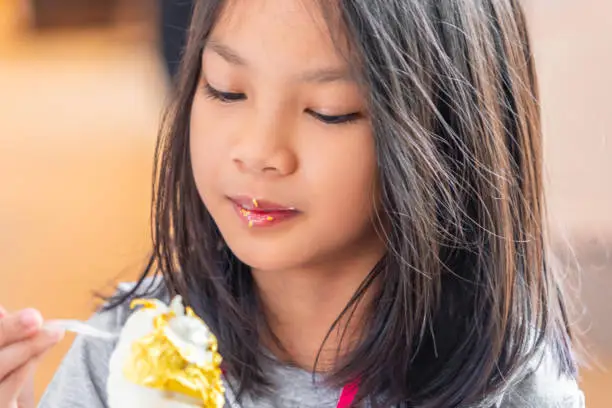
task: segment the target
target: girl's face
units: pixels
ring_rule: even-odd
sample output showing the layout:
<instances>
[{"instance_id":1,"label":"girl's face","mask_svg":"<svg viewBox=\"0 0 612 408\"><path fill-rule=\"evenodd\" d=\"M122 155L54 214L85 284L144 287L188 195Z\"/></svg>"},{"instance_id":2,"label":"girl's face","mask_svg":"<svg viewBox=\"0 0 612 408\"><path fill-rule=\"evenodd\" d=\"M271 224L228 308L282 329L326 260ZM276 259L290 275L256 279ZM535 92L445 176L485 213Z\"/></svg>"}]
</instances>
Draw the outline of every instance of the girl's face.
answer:
<instances>
[{"instance_id":1,"label":"girl's face","mask_svg":"<svg viewBox=\"0 0 612 408\"><path fill-rule=\"evenodd\" d=\"M256 269L275 270L333 264L360 257L381 258L385 247L373 228L372 216L378 200L375 146L363 96L336 44L332 40L329 27L315 1L291 0L229 0L208 40L202 56L201 79L195 95L191 113L190 144L194 176L200 196L219 228L228 246L240 260Z\"/></svg>"}]
</instances>

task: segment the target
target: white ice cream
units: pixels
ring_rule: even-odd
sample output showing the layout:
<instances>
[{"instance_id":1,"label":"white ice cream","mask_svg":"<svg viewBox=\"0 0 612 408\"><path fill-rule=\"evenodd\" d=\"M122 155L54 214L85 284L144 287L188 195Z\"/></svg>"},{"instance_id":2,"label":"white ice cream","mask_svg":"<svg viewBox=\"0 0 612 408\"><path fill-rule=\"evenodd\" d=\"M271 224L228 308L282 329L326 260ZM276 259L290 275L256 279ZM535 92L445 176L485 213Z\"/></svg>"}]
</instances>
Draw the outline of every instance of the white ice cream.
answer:
<instances>
[{"instance_id":1,"label":"white ice cream","mask_svg":"<svg viewBox=\"0 0 612 408\"><path fill-rule=\"evenodd\" d=\"M176 297L172 302L169 307L160 301L153 301L157 304L157 309L141 308L133 313L127 321L121 332L119 340L110 360L108 381L107 385L109 408L133 408L137 407L156 408L188 408L201 407L201 402L189 397L142 386L130 382L123 373L124 367L131 353L133 343L154 331L153 321L156 316L167 313L171 310L175 312L176 317L171 320L165 329L165 333L170 341L181 351L181 355L190 362L198 364L210 362L214 356L207 349L209 330L200 320L186 316L180 297Z\"/></svg>"}]
</instances>

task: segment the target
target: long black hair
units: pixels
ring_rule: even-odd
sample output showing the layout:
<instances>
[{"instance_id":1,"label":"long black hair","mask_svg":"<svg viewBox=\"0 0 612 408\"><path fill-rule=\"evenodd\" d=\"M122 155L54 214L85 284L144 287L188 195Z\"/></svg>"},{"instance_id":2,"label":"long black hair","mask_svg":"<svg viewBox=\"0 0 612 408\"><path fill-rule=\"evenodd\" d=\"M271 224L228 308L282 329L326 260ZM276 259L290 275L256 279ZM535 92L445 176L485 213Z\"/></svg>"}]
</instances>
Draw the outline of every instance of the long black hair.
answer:
<instances>
[{"instance_id":1,"label":"long black hair","mask_svg":"<svg viewBox=\"0 0 612 408\"><path fill-rule=\"evenodd\" d=\"M359 75L368 98L377 153L382 205L379 222L384 219L388 254L366 279L343 313L349 315L368 288L378 288L377 301L370 306L362 339L327 377L332 385L360 379L359 400L377 395L382 405L404 404L414 407L451 407L492 402L543 348L551 349L562 373L570 375L575 371L570 349L571 341L559 279L547 263L544 193L542 179L542 140L536 76L525 18L518 0L339 0L327 15L343 25L351 43L351 55L360 68ZM174 100L166 116L157 144L153 208L154 254L142 278L159 272L169 292L182 295L217 334L227 373L240 384L240 392L265 392L268 383L261 364L260 336L266 328L250 270L221 243L221 234L196 191L189 153L189 123L191 106L199 77L202 51L225 2L219 0L199 0L196 4Z\"/></svg>"}]
</instances>

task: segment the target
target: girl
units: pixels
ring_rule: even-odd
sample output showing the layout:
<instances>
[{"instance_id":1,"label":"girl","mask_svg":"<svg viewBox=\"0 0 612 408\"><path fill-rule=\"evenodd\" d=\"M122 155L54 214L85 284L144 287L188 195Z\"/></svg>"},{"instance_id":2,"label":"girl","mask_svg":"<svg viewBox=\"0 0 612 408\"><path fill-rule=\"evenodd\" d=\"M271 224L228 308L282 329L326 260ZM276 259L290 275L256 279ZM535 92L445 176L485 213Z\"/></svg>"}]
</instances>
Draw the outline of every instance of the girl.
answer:
<instances>
[{"instance_id":1,"label":"girl","mask_svg":"<svg viewBox=\"0 0 612 408\"><path fill-rule=\"evenodd\" d=\"M575 369L563 295L547 254L542 176L542 143L535 71L524 18L518 0L227 0L200 0L196 5L176 97L159 140L155 205L155 251L148 268L136 286L119 294L93 322L114 331L126 320L128 298L145 294L165 298L180 293L218 336L230 396L243 408L286 407L584 407L583 398L574 381ZM78 338L41 402L43 408L104 407L108 358L114 346ZM18 394L10 376L1 385L4 395ZM146 278L159 272L164 280Z\"/></svg>"}]
</instances>

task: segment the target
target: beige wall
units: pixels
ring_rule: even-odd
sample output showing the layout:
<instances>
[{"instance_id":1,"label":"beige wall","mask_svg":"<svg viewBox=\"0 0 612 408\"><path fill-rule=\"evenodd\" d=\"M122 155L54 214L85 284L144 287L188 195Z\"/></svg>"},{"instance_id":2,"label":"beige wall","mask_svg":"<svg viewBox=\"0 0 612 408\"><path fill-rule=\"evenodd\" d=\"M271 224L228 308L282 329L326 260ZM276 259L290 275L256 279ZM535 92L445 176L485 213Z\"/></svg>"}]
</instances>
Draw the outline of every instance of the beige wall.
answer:
<instances>
[{"instance_id":1,"label":"beige wall","mask_svg":"<svg viewBox=\"0 0 612 408\"><path fill-rule=\"evenodd\" d=\"M587 330L586 343L595 356L612 356L612 303L607 292L612 286L612 106L610 99L612 88L612 2L604 0L562 1L538 0L531 3L530 14L532 18L536 60L540 74L546 142L549 202L557 241L568 240L581 264L579 292L581 292L586 314L578 316L581 327Z\"/></svg>"},{"instance_id":2,"label":"beige wall","mask_svg":"<svg viewBox=\"0 0 612 408\"><path fill-rule=\"evenodd\" d=\"M535 54L540 75L543 111L545 123L549 177L549 196L551 208L561 228L572 234L584 236L598 235L612 238L612 183L609 179L612 175L612 105L609 100L612 89L612 77L610 73L612 66L612 2L605 0L532 0L531 9Z\"/></svg>"},{"instance_id":3,"label":"beige wall","mask_svg":"<svg viewBox=\"0 0 612 408\"><path fill-rule=\"evenodd\" d=\"M0 303L11 309L32 306L39 307L48 318L85 318L91 315L96 303L92 291L109 289L108 284L120 275L122 279L129 279L137 273L150 246L148 215L152 158L157 125L164 94L156 51L152 43L134 38L134 30L92 30L35 36L20 32L10 0L0 0L0 181ZM70 337L46 358L37 378L37 390L42 391L70 343Z\"/></svg>"},{"instance_id":4,"label":"beige wall","mask_svg":"<svg viewBox=\"0 0 612 408\"><path fill-rule=\"evenodd\" d=\"M543 111L545 123L547 163L549 175L549 200L557 241L569 241L580 263L578 284L572 285L581 296L581 307L575 315L593 370L583 369L584 382L583 387L587 393L587 406L592 407L612 407L612 374L603 374L602 366L610 370L612 361L612 301L609 294L612 284L612 108L610 100L612 89L612 2L605 0L531 0L529 6L532 19L536 55L541 82Z\"/></svg>"},{"instance_id":5,"label":"beige wall","mask_svg":"<svg viewBox=\"0 0 612 408\"><path fill-rule=\"evenodd\" d=\"M90 291L103 288L120 273L127 279L138 271L149 244L148 207L152 149L163 95L160 70L153 45L122 31L91 31L78 34L49 35L39 39L16 34L12 0L0 0L0 209L0 303L14 309L30 305L41 308L48 317L87 317L95 305ZM556 235L572 240L584 264L582 290L588 310L580 320L582 327L592 326L586 335L586 343L603 364L612 360L611 309L608 292L611 287L612 219L612 141L609 134L612 129L612 117L608 94L612 89L612 45L612 2L605 0L531 0L528 5L534 28L535 52L540 69L545 121L550 200ZM585 372L585 384L591 408L612 406L612 378L596 372ZM69 344L65 342L45 361L37 379L41 391Z\"/></svg>"}]
</instances>

